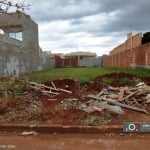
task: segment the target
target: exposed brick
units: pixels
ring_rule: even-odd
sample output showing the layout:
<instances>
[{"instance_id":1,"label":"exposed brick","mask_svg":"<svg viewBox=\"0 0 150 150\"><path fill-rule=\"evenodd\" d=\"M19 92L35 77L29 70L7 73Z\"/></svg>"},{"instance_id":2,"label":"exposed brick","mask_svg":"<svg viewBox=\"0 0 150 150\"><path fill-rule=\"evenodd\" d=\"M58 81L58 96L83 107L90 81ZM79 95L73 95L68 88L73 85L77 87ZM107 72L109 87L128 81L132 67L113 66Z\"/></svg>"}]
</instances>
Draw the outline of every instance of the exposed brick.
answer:
<instances>
[{"instance_id":1,"label":"exposed brick","mask_svg":"<svg viewBox=\"0 0 150 150\"><path fill-rule=\"evenodd\" d=\"M124 43L115 48L113 51L111 51L109 56L105 57L103 61L104 66L113 67L129 68L133 66L133 63L135 67L142 67L149 68L150 66L150 43L147 43L143 45L141 45L140 40L140 35L138 34L134 36L132 40L133 40L133 48L131 49L129 49L129 43L131 42L129 38L125 43ZM126 47L127 49L124 48Z\"/></svg>"}]
</instances>

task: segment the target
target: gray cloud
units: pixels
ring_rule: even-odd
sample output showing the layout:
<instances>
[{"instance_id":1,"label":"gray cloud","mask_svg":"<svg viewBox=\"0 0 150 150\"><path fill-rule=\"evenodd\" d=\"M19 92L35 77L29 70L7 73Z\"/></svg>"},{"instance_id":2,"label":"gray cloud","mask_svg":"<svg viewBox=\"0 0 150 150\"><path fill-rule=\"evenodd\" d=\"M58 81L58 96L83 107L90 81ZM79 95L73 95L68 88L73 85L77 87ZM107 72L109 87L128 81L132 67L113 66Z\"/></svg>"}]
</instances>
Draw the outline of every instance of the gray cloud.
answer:
<instances>
[{"instance_id":1,"label":"gray cloud","mask_svg":"<svg viewBox=\"0 0 150 150\"><path fill-rule=\"evenodd\" d=\"M93 45L94 48L93 42L86 45L80 41L88 36L92 38L103 37L109 37L114 40L109 40L109 44L105 43L94 44L97 48L98 46L107 48L107 44L109 48L110 48L122 39L126 38L126 34L131 31L139 32L144 31L148 31L150 22L149 16L150 12L150 1L148 0L88 0L43 0L45 1L37 0L33 0L33 5L29 13L34 20L39 24L39 28L42 28L39 34L41 41L58 41L58 42L62 48L66 48L68 45L68 48L76 47L79 43L83 47L90 47ZM44 30L42 24L48 27ZM85 34L79 34L83 32ZM71 38L71 40L67 39Z\"/></svg>"},{"instance_id":2,"label":"gray cloud","mask_svg":"<svg viewBox=\"0 0 150 150\"><path fill-rule=\"evenodd\" d=\"M39 21L46 21L59 20L63 20L75 18L80 18L85 16L89 16L97 13L99 9L99 5L96 4L98 3L92 3L91 1L85 0L53 0L47 1L49 0L43 2L43 1L35 1L33 3L33 8L32 8L30 13L32 13L34 18Z\"/></svg>"},{"instance_id":3,"label":"gray cloud","mask_svg":"<svg viewBox=\"0 0 150 150\"><path fill-rule=\"evenodd\" d=\"M138 0L136 3L136 5L131 4L127 9L128 10L123 10L118 13L115 18L116 19L109 20L107 25L102 27L102 30L106 32L114 32L127 31L125 32L132 31L140 31L149 30L150 19L149 21L148 17L149 19L150 9L150 1L146 0L140 1L142 0Z\"/></svg>"},{"instance_id":4,"label":"gray cloud","mask_svg":"<svg viewBox=\"0 0 150 150\"><path fill-rule=\"evenodd\" d=\"M148 19L150 12L150 1L148 0L124 0L126 1L120 0L67 0L45 0L44 2L39 0L34 0L33 5L30 12L35 20L40 23L46 21L44 22L59 20L70 20L74 31L79 29L91 32L96 32L100 31L109 32L114 32L122 30L124 31L129 30L147 30L148 28L148 24L150 23L150 19ZM90 23L90 21L84 21L85 16L86 17L87 17L91 16L105 14L107 17L107 22L103 25L98 19L94 22L95 24ZM116 15L112 16L109 14L114 12L116 12Z\"/></svg>"}]
</instances>

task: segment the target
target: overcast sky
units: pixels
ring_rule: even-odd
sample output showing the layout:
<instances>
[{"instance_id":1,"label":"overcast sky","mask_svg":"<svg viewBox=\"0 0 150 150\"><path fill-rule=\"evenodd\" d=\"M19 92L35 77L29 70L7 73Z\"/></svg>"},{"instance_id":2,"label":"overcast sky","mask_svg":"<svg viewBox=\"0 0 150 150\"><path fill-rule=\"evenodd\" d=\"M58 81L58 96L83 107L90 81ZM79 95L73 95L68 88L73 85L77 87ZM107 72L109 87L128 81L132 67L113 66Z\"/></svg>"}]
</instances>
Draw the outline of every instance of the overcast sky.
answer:
<instances>
[{"instance_id":1,"label":"overcast sky","mask_svg":"<svg viewBox=\"0 0 150 150\"><path fill-rule=\"evenodd\" d=\"M32 1L32 5L30 10L25 13L31 15L31 17L39 26L39 39L41 48L45 51L60 52L67 53L73 51L88 51L95 52L99 55L108 54L110 50L111 50L125 40L126 40L127 34L132 31L133 33L149 31L150 27L150 0L27 0L25 2Z\"/></svg>"}]
</instances>

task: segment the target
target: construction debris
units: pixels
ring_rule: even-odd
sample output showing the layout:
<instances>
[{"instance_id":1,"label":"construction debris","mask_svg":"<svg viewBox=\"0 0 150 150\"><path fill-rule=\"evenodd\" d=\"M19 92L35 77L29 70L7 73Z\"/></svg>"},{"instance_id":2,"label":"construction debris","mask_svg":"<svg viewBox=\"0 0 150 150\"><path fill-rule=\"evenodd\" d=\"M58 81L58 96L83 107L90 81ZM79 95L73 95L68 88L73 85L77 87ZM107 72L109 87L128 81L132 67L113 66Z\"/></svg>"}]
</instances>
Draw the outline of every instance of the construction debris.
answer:
<instances>
[{"instance_id":1,"label":"construction debris","mask_svg":"<svg viewBox=\"0 0 150 150\"><path fill-rule=\"evenodd\" d=\"M143 114L137 115L138 111L149 115L150 107L150 86L148 86L150 82L144 81L144 85L140 79L140 84L135 84L131 86L117 85L107 85L102 83L102 79L99 78L93 81L92 81L87 84L83 85L72 79L63 79L59 80L47 81L41 84L33 82L26 81L22 82L18 81L17 86L8 87L7 89L1 86L1 95L4 96L3 92L5 91L9 95L0 99L0 123L25 123L33 125L37 125L43 123L61 125L99 125L107 123L122 123L123 120L127 120L130 118L137 120L141 120L142 116L144 119L150 117ZM17 92L23 92L17 97L10 97L9 92L14 92L13 87L15 87ZM30 132L28 133L22 133L29 135L35 134ZM132 110L132 111L125 110L127 109Z\"/></svg>"},{"instance_id":2,"label":"construction debris","mask_svg":"<svg viewBox=\"0 0 150 150\"><path fill-rule=\"evenodd\" d=\"M22 132L23 137L24 136L31 135L38 135L38 133L34 131L26 131Z\"/></svg>"},{"instance_id":3,"label":"construction debris","mask_svg":"<svg viewBox=\"0 0 150 150\"><path fill-rule=\"evenodd\" d=\"M115 93L109 93L109 95L107 91L103 92L105 90L102 90L99 94L95 95L90 94L89 96L88 94L88 98L92 98L89 101L83 102L80 101L74 98L75 99L66 99L62 101L61 102L64 109L70 108L79 109L84 111L88 113L93 113L91 112L97 111L101 112L104 110L110 111L114 113L120 114L124 114L124 111L121 109L124 108L145 113L145 114L149 114L149 112L147 110L143 109L144 104L149 101L149 96L147 96L148 91L148 87L146 84L145 86L138 88L129 87L125 88L116 88L110 87L110 89ZM146 88L146 92L145 90Z\"/></svg>"},{"instance_id":4,"label":"construction debris","mask_svg":"<svg viewBox=\"0 0 150 150\"><path fill-rule=\"evenodd\" d=\"M145 114L149 114L149 112L141 108L145 105L143 104L150 102L149 97L150 88L142 82L143 83L139 83L141 84L136 85L136 88L131 87L126 88L122 88L118 89L116 87L113 94L112 92L108 94L108 92L107 92L100 96L90 94L88 97L94 99L102 101L106 101L108 103L112 105L119 106L123 108L131 109L132 110L145 113ZM113 109L113 107L108 106L104 109L108 108L110 109L111 107L111 111L115 112L115 109ZM123 113L121 109L120 108L120 112L116 112L121 114ZM110 87L109 89L115 89L111 87ZM102 106L103 108L105 107L103 106Z\"/></svg>"},{"instance_id":5,"label":"construction debris","mask_svg":"<svg viewBox=\"0 0 150 150\"><path fill-rule=\"evenodd\" d=\"M52 81L51 83L53 87L47 86L43 84L39 84L34 82L26 82L29 84L29 88L34 89L34 90L42 92L44 95L56 95L60 94L61 90L62 91L66 93L70 93L70 94L73 92L65 89L58 88L57 89L55 85Z\"/></svg>"},{"instance_id":6,"label":"construction debris","mask_svg":"<svg viewBox=\"0 0 150 150\"><path fill-rule=\"evenodd\" d=\"M146 99L146 103L150 103L150 94L149 94L144 98Z\"/></svg>"},{"instance_id":7,"label":"construction debris","mask_svg":"<svg viewBox=\"0 0 150 150\"><path fill-rule=\"evenodd\" d=\"M111 99L101 98L98 97L94 95L88 95L89 98L91 98L99 100L103 100L109 103L117 106L121 106L121 107L133 110L141 112L145 112L143 113L148 114L150 113L148 112L144 109L136 108L138 107L131 106L124 104L118 102Z\"/></svg>"}]
</instances>

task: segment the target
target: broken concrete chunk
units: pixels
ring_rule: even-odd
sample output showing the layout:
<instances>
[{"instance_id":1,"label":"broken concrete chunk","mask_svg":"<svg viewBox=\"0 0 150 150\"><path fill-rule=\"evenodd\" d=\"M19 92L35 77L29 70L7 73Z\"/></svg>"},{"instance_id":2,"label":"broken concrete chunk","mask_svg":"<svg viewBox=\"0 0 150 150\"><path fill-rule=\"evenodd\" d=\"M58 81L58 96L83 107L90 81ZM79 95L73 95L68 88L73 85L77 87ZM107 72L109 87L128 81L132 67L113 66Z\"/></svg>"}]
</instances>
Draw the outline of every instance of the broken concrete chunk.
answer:
<instances>
[{"instance_id":1,"label":"broken concrete chunk","mask_svg":"<svg viewBox=\"0 0 150 150\"><path fill-rule=\"evenodd\" d=\"M38 135L38 133L34 131L26 131L22 132L23 137L24 136L31 135Z\"/></svg>"},{"instance_id":2,"label":"broken concrete chunk","mask_svg":"<svg viewBox=\"0 0 150 150\"><path fill-rule=\"evenodd\" d=\"M149 115L150 114L147 110L132 106L131 106L117 102L111 99L103 98L103 100L111 104L125 108L140 112L142 112ZM100 98L95 95L94 95L91 94L87 96L90 98L91 98L99 100L99 99Z\"/></svg>"},{"instance_id":3,"label":"broken concrete chunk","mask_svg":"<svg viewBox=\"0 0 150 150\"><path fill-rule=\"evenodd\" d=\"M105 109L101 107L101 108L94 106L93 105L93 109L97 111L101 112Z\"/></svg>"},{"instance_id":4,"label":"broken concrete chunk","mask_svg":"<svg viewBox=\"0 0 150 150\"><path fill-rule=\"evenodd\" d=\"M95 111L94 107L86 107L88 108L83 108L82 110L88 113L91 113Z\"/></svg>"},{"instance_id":5,"label":"broken concrete chunk","mask_svg":"<svg viewBox=\"0 0 150 150\"><path fill-rule=\"evenodd\" d=\"M80 108L87 108L87 105L84 103L83 102L80 106L82 107Z\"/></svg>"},{"instance_id":6,"label":"broken concrete chunk","mask_svg":"<svg viewBox=\"0 0 150 150\"><path fill-rule=\"evenodd\" d=\"M124 112L120 106L111 105L106 102L102 102L104 103L101 103L101 107L99 104L99 107L93 106L94 109L101 112L102 111L105 109L106 110L119 114L124 114Z\"/></svg>"},{"instance_id":7,"label":"broken concrete chunk","mask_svg":"<svg viewBox=\"0 0 150 150\"><path fill-rule=\"evenodd\" d=\"M124 114L124 112L120 106L106 105L105 108L106 109L112 112L119 114Z\"/></svg>"}]
</instances>

